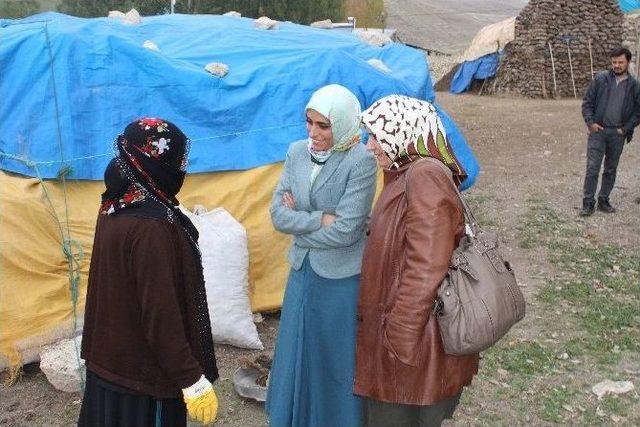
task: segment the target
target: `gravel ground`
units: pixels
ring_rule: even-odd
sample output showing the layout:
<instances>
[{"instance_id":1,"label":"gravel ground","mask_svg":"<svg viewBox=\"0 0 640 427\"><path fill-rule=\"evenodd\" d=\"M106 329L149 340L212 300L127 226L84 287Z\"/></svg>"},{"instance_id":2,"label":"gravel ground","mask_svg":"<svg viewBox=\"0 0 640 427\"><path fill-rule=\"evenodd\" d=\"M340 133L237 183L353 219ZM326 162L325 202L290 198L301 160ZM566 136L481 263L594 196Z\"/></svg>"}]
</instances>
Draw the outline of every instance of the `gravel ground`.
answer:
<instances>
[{"instance_id":1,"label":"gravel ground","mask_svg":"<svg viewBox=\"0 0 640 427\"><path fill-rule=\"evenodd\" d=\"M432 53L431 55L427 55L427 59L429 63L432 81L434 85L446 74L455 66L459 63L459 55L446 55L436 54Z\"/></svg>"}]
</instances>

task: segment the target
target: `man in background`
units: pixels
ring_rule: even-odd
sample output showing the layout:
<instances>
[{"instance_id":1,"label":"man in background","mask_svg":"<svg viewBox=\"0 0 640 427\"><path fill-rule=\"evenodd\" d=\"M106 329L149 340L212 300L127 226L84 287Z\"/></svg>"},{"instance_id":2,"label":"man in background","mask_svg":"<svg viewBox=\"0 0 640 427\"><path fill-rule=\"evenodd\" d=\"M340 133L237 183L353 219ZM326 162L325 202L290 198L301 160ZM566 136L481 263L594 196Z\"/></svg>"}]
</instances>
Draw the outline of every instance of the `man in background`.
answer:
<instances>
[{"instance_id":1,"label":"man in background","mask_svg":"<svg viewBox=\"0 0 640 427\"><path fill-rule=\"evenodd\" d=\"M626 48L618 48L611 53L612 69L597 76L590 85L583 99L582 114L589 130L586 173L584 182L583 205L580 216L589 216L593 214L596 206L595 199L600 168L604 157L604 165L600 190L598 194L598 210L613 214L616 210L610 203L609 197L615 182L618 163L625 143L631 141L635 127L640 123L640 87L634 77L629 74L628 69L633 54Z\"/></svg>"}]
</instances>

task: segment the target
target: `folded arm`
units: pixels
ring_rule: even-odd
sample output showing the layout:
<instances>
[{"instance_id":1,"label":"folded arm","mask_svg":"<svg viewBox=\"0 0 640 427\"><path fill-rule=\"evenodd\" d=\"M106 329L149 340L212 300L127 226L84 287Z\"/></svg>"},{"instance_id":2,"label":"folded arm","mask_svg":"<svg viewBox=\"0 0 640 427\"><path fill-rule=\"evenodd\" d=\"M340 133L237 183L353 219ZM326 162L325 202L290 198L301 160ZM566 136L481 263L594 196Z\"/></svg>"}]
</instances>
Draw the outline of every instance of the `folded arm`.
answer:
<instances>
[{"instance_id":1,"label":"folded arm","mask_svg":"<svg viewBox=\"0 0 640 427\"><path fill-rule=\"evenodd\" d=\"M295 241L296 245L307 248L332 248L347 247L356 243L362 236L375 193L376 181L376 167L374 157L367 156L358 164L350 172L345 192L340 199L335 212L335 220L330 226L308 233L297 235Z\"/></svg>"},{"instance_id":2,"label":"folded arm","mask_svg":"<svg viewBox=\"0 0 640 427\"><path fill-rule=\"evenodd\" d=\"M270 207L270 211L272 222L276 230L286 234L298 235L315 231L321 229L321 223L322 211L317 211L310 212L304 211L298 211L290 208L283 203L283 197L286 192L291 192L292 170L292 163L288 152L285 162L282 174L274 192Z\"/></svg>"}]
</instances>

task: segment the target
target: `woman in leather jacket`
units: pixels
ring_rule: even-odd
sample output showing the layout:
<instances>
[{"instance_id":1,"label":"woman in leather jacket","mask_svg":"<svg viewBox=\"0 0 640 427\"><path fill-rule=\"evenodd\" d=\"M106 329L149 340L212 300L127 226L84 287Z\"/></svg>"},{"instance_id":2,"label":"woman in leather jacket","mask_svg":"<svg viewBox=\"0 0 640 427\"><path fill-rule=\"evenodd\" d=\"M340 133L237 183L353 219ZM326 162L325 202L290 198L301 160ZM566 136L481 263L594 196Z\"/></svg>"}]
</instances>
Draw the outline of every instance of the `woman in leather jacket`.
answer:
<instances>
[{"instance_id":1,"label":"woman in leather jacket","mask_svg":"<svg viewBox=\"0 0 640 427\"><path fill-rule=\"evenodd\" d=\"M442 123L433 106L427 102L403 96L392 95L379 100L362 114L363 123L369 133L368 150L373 153L384 174L384 186L372 214L363 261L358 309L359 326L357 335L355 393L364 397L364 426L439 426L444 419L451 417L458 403L463 387L470 384L478 368L478 354L456 358L444 353L438 325L433 309L439 285L447 273L451 256L465 230L462 206L451 179L442 166L423 158L428 157L438 160L448 167L458 186L467 176L451 149Z\"/></svg>"}]
</instances>

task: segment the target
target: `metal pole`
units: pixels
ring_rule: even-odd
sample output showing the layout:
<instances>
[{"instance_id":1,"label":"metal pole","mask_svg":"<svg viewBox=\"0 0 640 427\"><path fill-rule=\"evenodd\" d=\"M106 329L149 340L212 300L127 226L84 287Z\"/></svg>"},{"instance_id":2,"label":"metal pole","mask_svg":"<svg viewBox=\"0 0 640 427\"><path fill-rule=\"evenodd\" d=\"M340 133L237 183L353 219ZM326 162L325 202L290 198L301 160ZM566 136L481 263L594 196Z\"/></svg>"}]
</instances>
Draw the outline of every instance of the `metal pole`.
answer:
<instances>
[{"instance_id":1,"label":"metal pole","mask_svg":"<svg viewBox=\"0 0 640 427\"><path fill-rule=\"evenodd\" d=\"M552 68L554 93L554 97L558 98L557 97L558 95L557 88L557 84L556 75L555 64L551 42L548 43L550 53Z\"/></svg>"},{"instance_id":2,"label":"metal pole","mask_svg":"<svg viewBox=\"0 0 640 427\"><path fill-rule=\"evenodd\" d=\"M478 96L482 96L483 91L485 87L486 83L488 79L486 77L483 81L483 82L479 91Z\"/></svg>"},{"instance_id":3,"label":"metal pole","mask_svg":"<svg viewBox=\"0 0 640 427\"><path fill-rule=\"evenodd\" d=\"M640 21L637 21L636 28L636 68L636 76L637 78L640 74Z\"/></svg>"},{"instance_id":4,"label":"metal pole","mask_svg":"<svg viewBox=\"0 0 640 427\"><path fill-rule=\"evenodd\" d=\"M590 59L591 76L592 80L594 79L594 75L593 60L592 50L591 39L589 39L588 44Z\"/></svg>"},{"instance_id":5,"label":"metal pole","mask_svg":"<svg viewBox=\"0 0 640 427\"><path fill-rule=\"evenodd\" d=\"M572 83L574 95L574 98L577 98L577 93L575 84L574 73L572 63L572 59L570 47L570 41L568 41L567 44L568 54L570 69Z\"/></svg>"},{"instance_id":6,"label":"metal pole","mask_svg":"<svg viewBox=\"0 0 640 427\"><path fill-rule=\"evenodd\" d=\"M636 79L639 75L640 77L640 37L638 37L638 40L636 50L636 71Z\"/></svg>"},{"instance_id":7,"label":"metal pole","mask_svg":"<svg viewBox=\"0 0 640 427\"><path fill-rule=\"evenodd\" d=\"M173 14L174 14L174 9L175 1L177 0L170 0L170 13Z\"/></svg>"}]
</instances>

